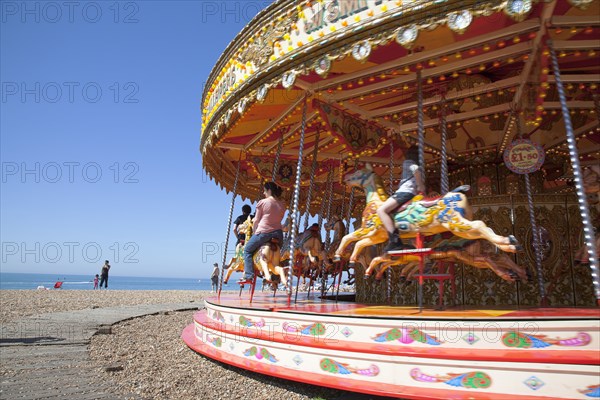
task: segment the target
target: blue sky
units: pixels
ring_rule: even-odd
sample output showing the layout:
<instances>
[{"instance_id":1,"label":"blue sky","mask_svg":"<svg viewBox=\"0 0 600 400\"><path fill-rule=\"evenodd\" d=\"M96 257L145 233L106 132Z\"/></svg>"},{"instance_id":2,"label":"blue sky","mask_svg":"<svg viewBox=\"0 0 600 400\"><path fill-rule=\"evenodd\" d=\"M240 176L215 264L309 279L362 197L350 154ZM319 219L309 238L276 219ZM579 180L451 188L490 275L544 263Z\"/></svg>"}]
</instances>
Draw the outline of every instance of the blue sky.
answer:
<instances>
[{"instance_id":1,"label":"blue sky","mask_svg":"<svg viewBox=\"0 0 600 400\"><path fill-rule=\"evenodd\" d=\"M205 277L209 275L212 263L221 260L215 249L224 241L231 197L205 176L199 151L201 118L200 103L204 83L222 51L251 18L271 1L164 1L26 2L1 0L0 74L1 82L0 142L2 167L0 230L2 246L1 272L25 272L71 274L96 274L105 258L111 261L113 275L134 276ZM243 204L238 196L234 218Z\"/></svg>"}]
</instances>

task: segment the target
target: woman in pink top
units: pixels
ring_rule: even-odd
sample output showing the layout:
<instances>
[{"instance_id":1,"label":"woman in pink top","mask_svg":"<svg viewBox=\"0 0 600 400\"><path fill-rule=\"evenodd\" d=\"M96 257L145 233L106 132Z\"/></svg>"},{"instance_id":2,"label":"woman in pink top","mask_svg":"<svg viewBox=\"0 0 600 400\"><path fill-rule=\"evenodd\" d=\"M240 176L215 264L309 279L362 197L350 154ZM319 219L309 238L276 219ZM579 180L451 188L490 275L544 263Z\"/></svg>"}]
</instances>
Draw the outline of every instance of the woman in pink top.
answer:
<instances>
[{"instance_id":1,"label":"woman in pink top","mask_svg":"<svg viewBox=\"0 0 600 400\"><path fill-rule=\"evenodd\" d=\"M253 223L253 236L246 242L244 250L244 277L238 283L240 284L251 283L254 277L253 253L264 244L275 238L279 240L280 246L283 241L283 234L281 222L284 216L286 209L284 203L278 199L282 192L281 188L273 182L267 182L264 186L264 193L265 199L258 202Z\"/></svg>"}]
</instances>

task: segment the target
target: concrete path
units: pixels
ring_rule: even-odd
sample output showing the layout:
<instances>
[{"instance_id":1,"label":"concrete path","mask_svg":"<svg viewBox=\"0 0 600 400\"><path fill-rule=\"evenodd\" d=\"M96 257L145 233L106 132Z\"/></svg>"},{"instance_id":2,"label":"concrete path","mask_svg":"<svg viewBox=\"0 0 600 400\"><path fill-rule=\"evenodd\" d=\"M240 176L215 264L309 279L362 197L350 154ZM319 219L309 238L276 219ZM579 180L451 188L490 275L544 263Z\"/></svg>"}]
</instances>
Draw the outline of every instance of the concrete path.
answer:
<instances>
[{"instance_id":1,"label":"concrete path","mask_svg":"<svg viewBox=\"0 0 600 400\"><path fill-rule=\"evenodd\" d=\"M150 305L89 309L77 311L53 313L24 318L20 320L0 325L0 371L4 371L0 379L0 400L65 399L81 400L96 399L140 399L137 395L122 397L110 393L111 382L103 381L89 355L88 347L91 337L97 333L110 333L110 326L118 322L142 316L172 311L195 310L203 306L203 301L185 303ZM7 369L16 373L4 374Z\"/></svg>"}]
</instances>

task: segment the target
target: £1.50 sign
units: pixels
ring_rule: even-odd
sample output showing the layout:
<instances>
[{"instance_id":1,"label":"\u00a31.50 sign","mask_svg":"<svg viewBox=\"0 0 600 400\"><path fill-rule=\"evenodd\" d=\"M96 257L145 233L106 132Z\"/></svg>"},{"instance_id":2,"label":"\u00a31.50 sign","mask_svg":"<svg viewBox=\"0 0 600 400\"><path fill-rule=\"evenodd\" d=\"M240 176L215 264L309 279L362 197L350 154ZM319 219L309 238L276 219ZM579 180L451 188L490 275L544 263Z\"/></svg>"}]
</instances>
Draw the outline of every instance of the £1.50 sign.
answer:
<instances>
[{"instance_id":1,"label":"\u00a31.50 sign","mask_svg":"<svg viewBox=\"0 0 600 400\"><path fill-rule=\"evenodd\" d=\"M504 162L508 169L517 174L523 174L532 173L540 169L543 164L545 157L545 153L542 147L538 144L526 139L519 139L512 142L505 150L503 156Z\"/></svg>"}]
</instances>

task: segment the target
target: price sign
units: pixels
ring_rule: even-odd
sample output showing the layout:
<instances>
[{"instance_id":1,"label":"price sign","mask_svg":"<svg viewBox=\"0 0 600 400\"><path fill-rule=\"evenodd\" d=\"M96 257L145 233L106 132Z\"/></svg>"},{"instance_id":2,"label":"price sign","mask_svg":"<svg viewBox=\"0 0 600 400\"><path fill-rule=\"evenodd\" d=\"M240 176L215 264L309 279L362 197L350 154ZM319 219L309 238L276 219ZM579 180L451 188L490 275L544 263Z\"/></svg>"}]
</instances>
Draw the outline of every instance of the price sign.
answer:
<instances>
[{"instance_id":1,"label":"price sign","mask_svg":"<svg viewBox=\"0 0 600 400\"><path fill-rule=\"evenodd\" d=\"M513 172L519 174L525 174L534 172L540 169L543 164L545 157L545 153L542 147L538 144L526 139L519 139L512 142L506 149L503 155L503 158L506 166Z\"/></svg>"}]
</instances>

